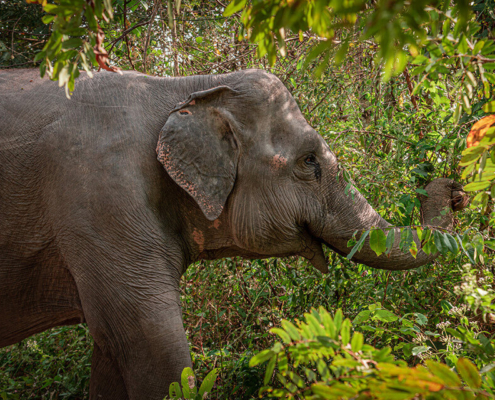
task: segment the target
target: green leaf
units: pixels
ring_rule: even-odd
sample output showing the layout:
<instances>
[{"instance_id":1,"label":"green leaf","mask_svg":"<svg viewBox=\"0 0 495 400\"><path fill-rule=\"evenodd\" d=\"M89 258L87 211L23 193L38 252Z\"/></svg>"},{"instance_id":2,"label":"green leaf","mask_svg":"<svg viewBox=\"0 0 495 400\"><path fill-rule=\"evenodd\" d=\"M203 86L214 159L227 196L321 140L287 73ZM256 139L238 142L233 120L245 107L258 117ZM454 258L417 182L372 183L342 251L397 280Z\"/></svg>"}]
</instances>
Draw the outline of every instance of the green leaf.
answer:
<instances>
[{"instance_id":1,"label":"green leaf","mask_svg":"<svg viewBox=\"0 0 495 400\"><path fill-rule=\"evenodd\" d=\"M401 240L399 246L402 252L406 253L410 250L413 240L413 235L411 229L408 227L401 230Z\"/></svg>"},{"instance_id":2,"label":"green leaf","mask_svg":"<svg viewBox=\"0 0 495 400\"><path fill-rule=\"evenodd\" d=\"M428 196L428 192L426 190L419 188L415 190L417 193L427 196Z\"/></svg>"},{"instance_id":3,"label":"green leaf","mask_svg":"<svg viewBox=\"0 0 495 400\"><path fill-rule=\"evenodd\" d=\"M414 313L414 314L416 318L416 322L420 325L426 325L426 324L428 320L426 316L420 313Z\"/></svg>"},{"instance_id":4,"label":"green leaf","mask_svg":"<svg viewBox=\"0 0 495 400\"><path fill-rule=\"evenodd\" d=\"M476 182L472 182L464 186L464 191L468 191L468 192L472 191L476 191L483 190L487 188L491 185L491 182L489 181L478 181Z\"/></svg>"},{"instance_id":5,"label":"green leaf","mask_svg":"<svg viewBox=\"0 0 495 400\"><path fill-rule=\"evenodd\" d=\"M233 0L225 9L223 15L224 16L229 16L239 11L243 8L244 8L247 2L247 0Z\"/></svg>"},{"instance_id":6,"label":"green leaf","mask_svg":"<svg viewBox=\"0 0 495 400\"><path fill-rule=\"evenodd\" d=\"M428 59L428 58L423 55L418 55L417 58L416 56L412 62L412 64L418 65L423 64L430 59Z\"/></svg>"},{"instance_id":7,"label":"green leaf","mask_svg":"<svg viewBox=\"0 0 495 400\"><path fill-rule=\"evenodd\" d=\"M182 390L184 397L188 399L192 397L191 395L195 395L197 389L196 389L194 372L193 371L190 367L186 367L182 372L181 376L181 380Z\"/></svg>"},{"instance_id":8,"label":"green leaf","mask_svg":"<svg viewBox=\"0 0 495 400\"><path fill-rule=\"evenodd\" d=\"M426 360L426 365L427 363L428 368L436 377L440 378L445 385L453 387L459 387L463 385L456 373L451 370L447 365L431 360Z\"/></svg>"},{"instance_id":9,"label":"green leaf","mask_svg":"<svg viewBox=\"0 0 495 400\"><path fill-rule=\"evenodd\" d=\"M42 52L37 53L34 59L35 62L41 60L46 57L46 53L44 51L40 51Z\"/></svg>"},{"instance_id":10,"label":"green leaf","mask_svg":"<svg viewBox=\"0 0 495 400\"><path fill-rule=\"evenodd\" d=\"M418 251L416 242L413 240L411 243L409 250L409 251L414 258L416 258L417 254Z\"/></svg>"},{"instance_id":11,"label":"green leaf","mask_svg":"<svg viewBox=\"0 0 495 400\"><path fill-rule=\"evenodd\" d=\"M329 398L342 397L348 398L355 396L357 392L355 389L340 383L336 383L331 386L324 384L313 384L311 387L312 392L317 395L321 396L325 399Z\"/></svg>"},{"instance_id":12,"label":"green leaf","mask_svg":"<svg viewBox=\"0 0 495 400\"><path fill-rule=\"evenodd\" d=\"M443 254L446 252L446 248L444 246L444 237L442 233L443 232L437 231L436 230L433 232L434 242L437 249L437 250Z\"/></svg>"},{"instance_id":13,"label":"green leaf","mask_svg":"<svg viewBox=\"0 0 495 400\"><path fill-rule=\"evenodd\" d=\"M271 331L269 332L276 334L282 339L285 344L290 344L292 341L290 335L284 330L280 328L273 328L269 330Z\"/></svg>"},{"instance_id":14,"label":"green leaf","mask_svg":"<svg viewBox=\"0 0 495 400\"><path fill-rule=\"evenodd\" d=\"M483 374L489 372L494 369L495 369L495 362L489 364L484 366L481 370L481 374Z\"/></svg>"},{"instance_id":15,"label":"green leaf","mask_svg":"<svg viewBox=\"0 0 495 400\"><path fill-rule=\"evenodd\" d=\"M199 45L200 44L203 42L203 37L199 36L197 38L196 36L196 41Z\"/></svg>"},{"instance_id":16,"label":"green leaf","mask_svg":"<svg viewBox=\"0 0 495 400\"><path fill-rule=\"evenodd\" d=\"M350 331L352 326L351 321L347 318L343 321L341 329L341 340L343 345L345 346L349 343L350 339Z\"/></svg>"},{"instance_id":17,"label":"green leaf","mask_svg":"<svg viewBox=\"0 0 495 400\"><path fill-rule=\"evenodd\" d=\"M369 240L370 248L377 254L375 255L379 256L386 251L387 246L386 245L386 237L384 233L381 229L375 229L371 231L370 236L370 242Z\"/></svg>"},{"instance_id":18,"label":"green leaf","mask_svg":"<svg viewBox=\"0 0 495 400\"><path fill-rule=\"evenodd\" d=\"M292 339L292 340L297 341L301 339L301 337L297 329L294 324L293 325L290 321L284 320L283 320L281 324L283 328L289 334Z\"/></svg>"},{"instance_id":19,"label":"green leaf","mask_svg":"<svg viewBox=\"0 0 495 400\"><path fill-rule=\"evenodd\" d=\"M275 355L274 354L268 363L265 373L264 378L264 385L267 386L272 377L274 369L276 365L277 357L279 356Z\"/></svg>"},{"instance_id":20,"label":"green leaf","mask_svg":"<svg viewBox=\"0 0 495 400\"><path fill-rule=\"evenodd\" d=\"M172 382L174 383L170 384L169 391L169 396L173 399L175 400L183 398L182 397L182 392L180 388L180 386L178 382Z\"/></svg>"},{"instance_id":21,"label":"green leaf","mask_svg":"<svg viewBox=\"0 0 495 400\"><path fill-rule=\"evenodd\" d=\"M83 42L82 39L78 38L71 38L73 39L69 39L62 42L62 47L63 49L67 49L76 48L82 46Z\"/></svg>"},{"instance_id":22,"label":"green leaf","mask_svg":"<svg viewBox=\"0 0 495 400\"><path fill-rule=\"evenodd\" d=\"M362 323L368 320L371 314L371 311L367 310L363 310L365 311L362 311L355 317L353 321L352 320L353 325L357 325Z\"/></svg>"},{"instance_id":23,"label":"green leaf","mask_svg":"<svg viewBox=\"0 0 495 400\"><path fill-rule=\"evenodd\" d=\"M484 104L482 108L485 113L495 113L495 100L489 102Z\"/></svg>"},{"instance_id":24,"label":"green leaf","mask_svg":"<svg viewBox=\"0 0 495 400\"><path fill-rule=\"evenodd\" d=\"M476 146L465 150L462 154L463 156L459 164L461 166L466 166L478 160L481 155L485 150L483 147Z\"/></svg>"},{"instance_id":25,"label":"green leaf","mask_svg":"<svg viewBox=\"0 0 495 400\"><path fill-rule=\"evenodd\" d=\"M342 310L339 308L336 312L334 316L334 323L336 331L339 332L341 328L342 324L343 316Z\"/></svg>"},{"instance_id":26,"label":"green leaf","mask_svg":"<svg viewBox=\"0 0 495 400\"><path fill-rule=\"evenodd\" d=\"M304 381L299 375L292 371L289 371L287 375L288 375L291 380L300 388L304 388L305 384L304 385Z\"/></svg>"},{"instance_id":27,"label":"green leaf","mask_svg":"<svg viewBox=\"0 0 495 400\"><path fill-rule=\"evenodd\" d=\"M211 392L212 389L217 377L218 372L218 368L215 368L207 374L207 375L204 379L201 385L198 393L202 400L204 398L207 393Z\"/></svg>"},{"instance_id":28,"label":"green leaf","mask_svg":"<svg viewBox=\"0 0 495 400\"><path fill-rule=\"evenodd\" d=\"M42 17L42 22L47 25L51 23L54 20L55 16L56 15L46 15Z\"/></svg>"},{"instance_id":29,"label":"green leaf","mask_svg":"<svg viewBox=\"0 0 495 400\"><path fill-rule=\"evenodd\" d=\"M457 254L458 250L459 250L458 247L456 239L451 235L448 233L444 233L443 235L445 240L444 241L445 247L446 245L447 250L453 254Z\"/></svg>"},{"instance_id":30,"label":"green leaf","mask_svg":"<svg viewBox=\"0 0 495 400\"><path fill-rule=\"evenodd\" d=\"M351 343L351 349L353 352L357 352L361 350L363 346L364 340L363 334L359 332L355 332L352 338Z\"/></svg>"},{"instance_id":31,"label":"green leaf","mask_svg":"<svg viewBox=\"0 0 495 400\"><path fill-rule=\"evenodd\" d=\"M361 235L361 236L359 240L356 245L352 248L351 252L348 254L346 258L349 260L351 260L355 253L361 249L364 242L370 231L368 230Z\"/></svg>"},{"instance_id":32,"label":"green leaf","mask_svg":"<svg viewBox=\"0 0 495 400\"><path fill-rule=\"evenodd\" d=\"M425 352L428 351L429 347L425 346L417 346L412 349L412 355L416 356Z\"/></svg>"},{"instance_id":33,"label":"green leaf","mask_svg":"<svg viewBox=\"0 0 495 400\"><path fill-rule=\"evenodd\" d=\"M381 309L383 310L377 310L373 318L375 318L383 322L393 322L399 319L396 315L391 312L387 310Z\"/></svg>"},{"instance_id":34,"label":"green leaf","mask_svg":"<svg viewBox=\"0 0 495 400\"><path fill-rule=\"evenodd\" d=\"M393 248L395 241L395 229L393 228L391 229L390 229L387 235L386 244L386 253L388 256L391 252Z\"/></svg>"},{"instance_id":35,"label":"green leaf","mask_svg":"<svg viewBox=\"0 0 495 400\"><path fill-rule=\"evenodd\" d=\"M476 367L471 361L466 358L460 358L457 363L456 367L459 373L465 382L472 388L477 389L481 387L481 375Z\"/></svg>"},{"instance_id":36,"label":"green leaf","mask_svg":"<svg viewBox=\"0 0 495 400\"><path fill-rule=\"evenodd\" d=\"M249 362L249 367L253 367L266 361L270 359L274 354L274 352L268 349L260 352L251 358Z\"/></svg>"}]
</instances>

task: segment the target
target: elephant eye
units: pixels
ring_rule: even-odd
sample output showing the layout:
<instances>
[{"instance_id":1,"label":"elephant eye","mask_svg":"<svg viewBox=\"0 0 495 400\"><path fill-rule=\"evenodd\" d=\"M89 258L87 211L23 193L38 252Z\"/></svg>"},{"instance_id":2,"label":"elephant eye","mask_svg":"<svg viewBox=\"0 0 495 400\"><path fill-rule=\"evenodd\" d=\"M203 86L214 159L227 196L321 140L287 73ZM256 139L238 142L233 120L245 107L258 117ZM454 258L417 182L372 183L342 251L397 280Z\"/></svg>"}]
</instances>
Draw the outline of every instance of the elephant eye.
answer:
<instances>
[{"instance_id":1,"label":"elephant eye","mask_svg":"<svg viewBox=\"0 0 495 400\"><path fill-rule=\"evenodd\" d=\"M183 109L179 111L179 114L184 115L188 115L192 114L189 110L185 109Z\"/></svg>"},{"instance_id":2,"label":"elephant eye","mask_svg":"<svg viewBox=\"0 0 495 400\"><path fill-rule=\"evenodd\" d=\"M305 159L305 163L311 165L316 165L317 163L315 155L311 154L309 154Z\"/></svg>"}]
</instances>

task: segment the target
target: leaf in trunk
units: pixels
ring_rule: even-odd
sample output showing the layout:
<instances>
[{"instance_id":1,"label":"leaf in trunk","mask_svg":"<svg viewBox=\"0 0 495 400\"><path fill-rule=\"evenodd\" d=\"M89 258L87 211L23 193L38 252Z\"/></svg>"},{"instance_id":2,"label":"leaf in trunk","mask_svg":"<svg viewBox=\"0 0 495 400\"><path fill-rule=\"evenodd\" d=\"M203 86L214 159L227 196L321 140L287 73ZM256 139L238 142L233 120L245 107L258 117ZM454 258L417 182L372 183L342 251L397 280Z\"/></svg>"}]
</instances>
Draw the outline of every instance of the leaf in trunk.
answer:
<instances>
[{"instance_id":1,"label":"leaf in trunk","mask_svg":"<svg viewBox=\"0 0 495 400\"><path fill-rule=\"evenodd\" d=\"M413 240L413 236L412 232L410 228L406 228L401 231L401 240L399 246L402 252L407 253L405 252L409 251L412 245Z\"/></svg>"},{"instance_id":2,"label":"leaf in trunk","mask_svg":"<svg viewBox=\"0 0 495 400\"><path fill-rule=\"evenodd\" d=\"M409 249L409 251L414 258L416 258L418 250L417 247L416 242L413 240Z\"/></svg>"},{"instance_id":3,"label":"leaf in trunk","mask_svg":"<svg viewBox=\"0 0 495 400\"><path fill-rule=\"evenodd\" d=\"M423 236L423 241L422 248L424 253L428 255L431 254L435 254L438 250L435 245L433 232L429 229Z\"/></svg>"},{"instance_id":4,"label":"leaf in trunk","mask_svg":"<svg viewBox=\"0 0 495 400\"><path fill-rule=\"evenodd\" d=\"M355 253L361 250L365 240L369 233L369 230L366 230L361 236L361 237L354 247L353 247L351 251L347 256L346 258L349 260L351 260Z\"/></svg>"},{"instance_id":5,"label":"leaf in trunk","mask_svg":"<svg viewBox=\"0 0 495 400\"><path fill-rule=\"evenodd\" d=\"M435 247L436 245L437 250L443 254L447 251L446 250L444 247L444 239L442 233L438 231L434 231L433 235L434 239Z\"/></svg>"},{"instance_id":6,"label":"leaf in trunk","mask_svg":"<svg viewBox=\"0 0 495 400\"><path fill-rule=\"evenodd\" d=\"M389 256L394 245L395 241L395 229L391 228L387 235L386 242L386 255Z\"/></svg>"},{"instance_id":7,"label":"leaf in trunk","mask_svg":"<svg viewBox=\"0 0 495 400\"><path fill-rule=\"evenodd\" d=\"M371 231L370 238L370 248L375 252L377 256L380 256L386 249L386 237L384 233L381 229L375 229Z\"/></svg>"},{"instance_id":8,"label":"leaf in trunk","mask_svg":"<svg viewBox=\"0 0 495 400\"><path fill-rule=\"evenodd\" d=\"M457 254L458 250L458 247L456 239L451 235L448 233L443 233L445 244L448 250L449 251L453 254Z\"/></svg>"}]
</instances>

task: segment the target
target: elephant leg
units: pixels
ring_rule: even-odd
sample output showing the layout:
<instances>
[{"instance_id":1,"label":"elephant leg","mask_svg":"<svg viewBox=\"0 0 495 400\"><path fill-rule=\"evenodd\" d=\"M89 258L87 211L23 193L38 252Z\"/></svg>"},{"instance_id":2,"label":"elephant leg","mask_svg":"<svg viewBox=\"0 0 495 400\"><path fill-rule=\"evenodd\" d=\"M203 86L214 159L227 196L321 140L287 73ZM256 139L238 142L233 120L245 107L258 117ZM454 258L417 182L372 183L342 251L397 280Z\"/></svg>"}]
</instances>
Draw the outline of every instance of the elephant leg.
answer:
<instances>
[{"instance_id":1,"label":"elephant leg","mask_svg":"<svg viewBox=\"0 0 495 400\"><path fill-rule=\"evenodd\" d=\"M119 265L117 261L111 266L100 271L90 268L85 269L84 279L77 279L81 301L88 326L97 346L92 375L92 400L97 400L96 393L100 391L110 398L116 400L123 397L111 394L112 387L105 389L104 384L120 386L122 381L129 400L162 400L169 391L169 385L173 382L179 382L183 368L192 366L187 340L183 325L179 291L180 274L165 264L163 258L154 258L149 254L134 262ZM95 265L106 266L108 261L94 259ZM121 378L117 379L118 372Z\"/></svg>"},{"instance_id":2,"label":"elephant leg","mask_svg":"<svg viewBox=\"0 0 495 400\"><path fill-rule=\"evenodd\" d=\"M99 346L95 343L93 349L90 386L90 400L127 400L129 399L122 376L115 361L108 356L104 355Z\"/></svg>"},{"instance_id":3,"label":"elephant leg","mask_svg":"<svg viewBox=\"0 0 495 400\"><path fill-rule=\"evenodd\" d=\"M192 367L189 347L184 330L180 308L168 306L149 318L140 321L141 331L137 337L130 338L132 349L124 357L120 357L119 360L124 370L123 377L131 400L145 399L156 400L162 400L169 392L169 387L171 383L180 381L182 371L186 367Z\"/></svg>"},{"instance_id":4,"label":"elephant leg","mask_svg":"<svg viewBox=\"0 0 495 400\"><path fill-rule=\"evenodd\" d=\"M101 342L109 349L110 356L105 355L99 350L99 346L95 344L95 353L96 357L93 363L91 382L91 400L103 399L162 400L169 391L169 387L172 382L180 382L180 378L183 368L192 366L190 355L179 306L163 303L158 305L153 303L141 304L146 315L138 315L131 311L127 315L118 310L97 319L106 325L102 331L101 326L95 326L90 319L94 319L94 313L88 320L88 325L94 333L96 343ZM120 396L120 391L126 395Z\"/></svg>"}]
</instances>

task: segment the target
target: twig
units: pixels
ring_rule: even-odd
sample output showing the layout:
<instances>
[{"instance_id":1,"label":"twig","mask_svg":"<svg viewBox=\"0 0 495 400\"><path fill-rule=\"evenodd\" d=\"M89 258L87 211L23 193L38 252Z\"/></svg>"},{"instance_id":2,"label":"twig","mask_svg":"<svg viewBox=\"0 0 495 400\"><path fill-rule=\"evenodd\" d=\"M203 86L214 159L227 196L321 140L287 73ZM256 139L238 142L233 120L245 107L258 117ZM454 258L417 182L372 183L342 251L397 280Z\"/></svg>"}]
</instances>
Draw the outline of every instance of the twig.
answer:
<instances>
[{"instance_id":1,"label":"twig","mask_svg":"<svg viewBox=\"0 0 495 400\"><path fill-rule=\"evenodd\" d=\"M158 8L161 3L160 1L156 0L154 1L156 1L154 6L150 20L150 24L148 25L148 29L146 38L144 51L143 58L144 73L146 73L147 65L147 50L149 45L151 33L152 23L154 20L156 16L158 9Z\"/></svg>"},{"instance_id":2,"label":"twig","mask_svg":"<svg viewBox=\"0 0 495 400\"><path fill-rule=\"evenodd\" d=\"M12 54L11 61L11 65L14 58L13 54L14 52L14 36L15 28L18 23L21 19L26 13L25 11L18 19L15 23L13 27L12 33L11 48Z\"/></svg>"},{"instance_id":3,"label":"twig","mask_svg":"<svg viewBox=\"0 0 495 400\"><path fill-rule=\"evenodd\" d=\"M357 130L349 129L338 133L339 137L342 133L352 132L357 133L364 133L370 135L378 135L406 143L410 145L413 145L413 143L391 135L378 132L373 132L365 130Z\"/></svg>"},{"instance_id":4,"label":"twig","mask_svg":"<svg viewBox=\"0 0 495 400\"><path fill-rule=\"evenodd\" d=\"M133 26L124 31L121 36L120 36L112 41L112 45L109 50L108 52L108 56L111 53L116 43L122 39L132 31L137 28L141 26L146 25L152 21L151 18L150 20L144 21L137 23Z\"/></svg>"},{"instance_id":5,"label":"twig","mask_svg":"<svg viewBox=\"0 0 495 400\"><path fill-rule=\"evenodd\" d=\"M16 68L14 67L30 64L35 64L35 62L33 61L28 61L28 62L16 64L3 66L0 66L0 69L5 69Z\"/></svg>"},{"instance_id":6,"label":"twig","mask_svg":"<svg viewBox=\"0 0 495 400\"><path fill-rule=\"evenodd\" d=\"M385 303L387 293L387 289L391 273L390 270L387 276L386 285L385 284L384 294L382 302L384 305Z\"/></svg>"},{"instance_id":7,"label":"twig","mask_svg":"<svg viewBox=\"0 0 495 400\"><path fill-rule=\"evenodd\" d=\"M10 32L20 34L22 35L23 34L30 36L49 36L50 34L31 33L18 31L14 30L2 29L0 27L0 32Z\"/></svg>"},{"instance_id":8,"label":"twig","mask_svg":"<svg viewBox=\"0 0 495 400\"><path fill-rule=\"evenodd\" d=\"M406 81L409 91L411 99L411 101L413 104L417 112L419 111L419 108L417 104L415 96L413 96L413 88L410 77L408 73L407 68L405 68L403 74L406 80Z\"/></svg>"},{"instance_id":9,"label":"twig","mask_svg":"<svg viewBox=\"0 0 495 400\"><path fill-rule=\"evenodd\" d=\"M135 67L134 65L131 57L129 43L128 36L126 34L125 38L127 51L128 58L131 66L135 71ZM127 0L124 0L124 8L123 12L124 14L123 18L124 24L124 29L126 28L127 16Z\"/></svg>"}]
</instances>

